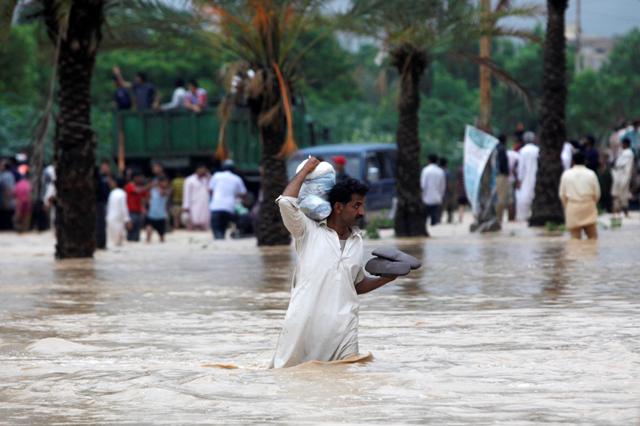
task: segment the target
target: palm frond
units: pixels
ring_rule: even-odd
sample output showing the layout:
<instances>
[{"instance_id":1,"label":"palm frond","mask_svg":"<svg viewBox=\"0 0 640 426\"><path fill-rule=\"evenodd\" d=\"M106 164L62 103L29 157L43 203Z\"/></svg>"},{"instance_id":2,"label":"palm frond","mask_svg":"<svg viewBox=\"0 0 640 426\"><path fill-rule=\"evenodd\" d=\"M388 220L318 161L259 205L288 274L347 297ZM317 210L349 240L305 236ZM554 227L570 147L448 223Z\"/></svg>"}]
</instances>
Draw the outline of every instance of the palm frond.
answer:
<instances>
[{"instance_id":1,"label":"palm frond","mask_svg":"<svg viewBox=\"0 0 640 426\"><path fill-rule=\"evenodd\" d=\"M521 84L505 70L489 59L480 57L476 55L466 52L450 52L451 56L455 59L472 62L490 69L491 73L513 93L520 97L525 103L527 109L532 110L533 108L533 103L531 95L528 89Z\"/></svg>"}]
</instances>

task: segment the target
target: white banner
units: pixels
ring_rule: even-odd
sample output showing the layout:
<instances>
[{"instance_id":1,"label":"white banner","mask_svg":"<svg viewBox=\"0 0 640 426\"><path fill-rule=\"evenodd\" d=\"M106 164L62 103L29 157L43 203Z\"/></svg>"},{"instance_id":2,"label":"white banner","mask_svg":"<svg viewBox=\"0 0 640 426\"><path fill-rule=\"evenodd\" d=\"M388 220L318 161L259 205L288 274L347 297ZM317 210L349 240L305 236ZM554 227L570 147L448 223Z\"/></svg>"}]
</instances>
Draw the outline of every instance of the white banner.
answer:
<instances>
[{"instance_id":1,"label":"white banner","mask_svg":"<svg viewBox=\"0 0 640 426\"><path fill-rule=\"evenodd\" d=\"M475 215L479 206L480 181L486 166L493 151L498 143L498 139L491 135L486 133L475 127L467 125L465 129L464 146L464 182L466 194Z\"/></svg>"}]
</instances>

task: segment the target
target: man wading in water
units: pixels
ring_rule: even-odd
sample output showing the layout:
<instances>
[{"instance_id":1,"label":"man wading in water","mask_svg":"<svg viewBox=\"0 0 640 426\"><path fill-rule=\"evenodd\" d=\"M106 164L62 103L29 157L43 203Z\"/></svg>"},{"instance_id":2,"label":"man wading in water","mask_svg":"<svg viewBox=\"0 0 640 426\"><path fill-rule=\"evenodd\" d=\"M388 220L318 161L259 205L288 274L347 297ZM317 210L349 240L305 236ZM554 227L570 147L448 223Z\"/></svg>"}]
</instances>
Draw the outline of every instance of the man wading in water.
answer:
<instances>
[{"instance_id":1,"label":"man wading in water","mask_svg":"<svg viewBox=\"0 0 640 426\"><path fill-rule=\"evenodd\" d=\"M363 254L363 241L356 224L365 214L365 196L369 187L354 179L348 178L336 184L328 195L332 210L327 219L319 222L314 221L305 216L298 206L297 199L301 187L307 175L311 173L319 163L318 159L311 157L277 200L284 224L294 238L298 261L293 278L290 302L271 367L275 368L290 367L311 360L326 361L340 360L358 355L358 294L366 293L393 281L395 277L370 278L365 276L362 262Z\"/></svg>"}]
</instances>

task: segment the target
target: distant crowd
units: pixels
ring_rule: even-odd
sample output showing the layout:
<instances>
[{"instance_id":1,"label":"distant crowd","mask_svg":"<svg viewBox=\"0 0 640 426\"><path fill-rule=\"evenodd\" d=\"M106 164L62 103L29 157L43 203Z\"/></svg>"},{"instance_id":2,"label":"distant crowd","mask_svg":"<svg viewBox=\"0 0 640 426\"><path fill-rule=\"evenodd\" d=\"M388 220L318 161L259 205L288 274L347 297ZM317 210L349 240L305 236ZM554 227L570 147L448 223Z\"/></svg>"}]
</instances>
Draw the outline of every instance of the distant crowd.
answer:
<instances>
[{"instance_id":1,"label":"distant crowd","mask_svg":"<svg viewBox=\"0 0 640 426\"><path fill-rule=\"evenodd\" d=\"M103 161L96 170L96 248L103 249L110 245L119 246L125 241L136 242L141 240L141 233L146 233L146 242L151 242L153 234L157 234L160 242L164 242L166 233L174 229L182 228L206 231L211 230L215 239L224 239L228 229L233 226L232 237L252 236L259 206L251 192L247 191L244 181L235 173L233 161L227 159L213 175L205 165L198 165L192 174L186 177L177 171L171 179L161 163L153 163L150 176L145 176L140 169L128 168L121 178L112 171L109 161ZM40 231L47 230L55 220L56 206L55 171L53 166L46 167L43 173L40 193L34 195L27 164L16 166L10 161L3 160L0 164L0 230L13 230L24 232L34 228Z\"/></svg>"},{"instance_id":2,"label":"distant crowd","mask_svg":"<svg viewBox=\"0 0 640 426\"><path fill-rule=\"evenodd\" d=\"M640 138L640 120L632 123L624 123L614 129L606 144L599 149L593 136L587 135L579 140L571 140L564 143L560 156L561 163L566 173L572 168L590 170L591 174L574 172L564 174L558 194L565 207L565 214L570 225L587 222L594 227L597 210L627 215L630 201L640 190L638 179L637 151ZM534 198L540 151L535 134L519 124L510 141L504 133L498 136L499 144L491 165L495 171L496 213L498 222L502 222L506 212L509 221L525 221L529 219ZM432 154L428 156L428 164L422 171L420 178L423 202L426 209L428 222L432 225L439 224L443 210L448 213L447 222L453 222L453 211L457 204L459 212L459 221L462 222L464 207L468 202L464 188L464 178L463 167L459 168L455 177L449 172L446 159ZM588 208L574 208L566 206L588 202L594 204ZM583 220L572 221L577 213Z\"/></svg>"}]
</instances>

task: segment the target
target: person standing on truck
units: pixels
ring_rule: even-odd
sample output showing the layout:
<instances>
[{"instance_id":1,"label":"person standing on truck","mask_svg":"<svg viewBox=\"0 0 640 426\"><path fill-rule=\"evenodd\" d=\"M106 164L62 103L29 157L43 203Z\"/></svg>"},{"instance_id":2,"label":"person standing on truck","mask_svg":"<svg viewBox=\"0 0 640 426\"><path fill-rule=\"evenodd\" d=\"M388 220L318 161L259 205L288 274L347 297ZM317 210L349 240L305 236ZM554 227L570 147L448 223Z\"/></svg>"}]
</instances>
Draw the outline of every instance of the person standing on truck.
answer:
<instances>
[{"instance_id":1,"label":"person standing on truck","mask_svg":"<svg viewBox=\"0 0 640 426\"><path fill-rule=\"evenodd\" d=\"M211 214L211 227L215 239L224 239L226 230L230 222L235 219L236 202L238 198L246 195L247 191L242 179L234 173L234 164L232 160L225 160L222 165L222 171L215 173L209 183L209 189L211 192L211 201L209 206Z\"/></svg>"},{"instance_id":2,"label":"person standing on truck","mask_svg":"<svg viewBox=\"0 0 640 426\"><path fill-rule=\"evenodd\" d=\"M199 87L197 82L195 79L191 79L187 84L188 94L185 99L185 107L194 111L195 112L199 112L203 109L207 107L207 91L203 88Z\"/></svg>"},{"instance_id":3,"label":"person standing on truck","mask_svg":"<svg viewBox=\"0 0 640 426\"><path fill-rule=\"evenodd\" d=\"M173 92L171 101L167 103L162 104L161 107L162 111L184 108L186 104L186 100L188 93L184 86L185 86L184 80L181 78L175 79L174 85L175 87Z\"/></svg>"},{"instance_id":4,"label":"person standing on truck","mask_svg":"<svg viewBox=\"0 0 640 426\"><path fill-rule=\"evenodd\" d=\"M206 231L209 227L210 216L209 211L209 194L208 185L210 178L209 170L202 164L197 166L195 173L194 173L184 180L183 202L182 207L184 212L188 213L187 225L187 229L192 230L197 229Z\"/></svg>"},{"instance_id":5,"label":"person standing on truck","mask_svg":"<svg viewBox=\"0 0 640 426\"><path fill-rule=\"evenodd\" d=\"M147 75L142 72L137 72L132 83L125 81L118 66L114 66L112 70L114 76L118 87L124 87L133 91L134 97L134 105L136 110L140 112L150 110L156 107L158 102L157 97L157 91L154 85L147 81Z\"/></svg>"}]
</instances>

